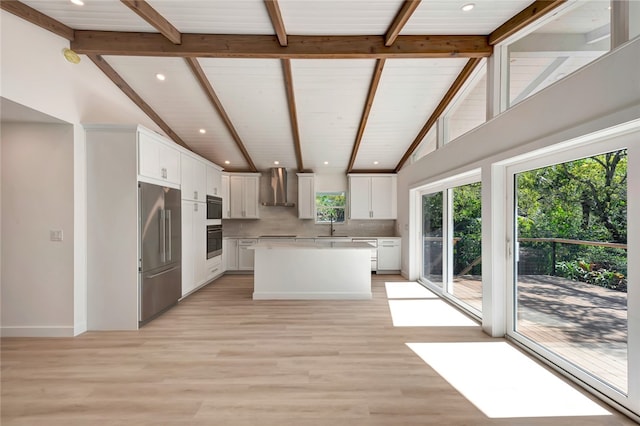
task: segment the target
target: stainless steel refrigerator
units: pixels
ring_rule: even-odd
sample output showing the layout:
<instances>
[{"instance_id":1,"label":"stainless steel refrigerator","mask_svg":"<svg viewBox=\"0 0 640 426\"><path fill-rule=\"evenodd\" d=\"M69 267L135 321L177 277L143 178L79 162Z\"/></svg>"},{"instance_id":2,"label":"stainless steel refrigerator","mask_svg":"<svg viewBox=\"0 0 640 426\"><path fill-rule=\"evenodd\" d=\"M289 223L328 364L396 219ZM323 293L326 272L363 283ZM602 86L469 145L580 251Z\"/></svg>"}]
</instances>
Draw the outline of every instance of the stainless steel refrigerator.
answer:
<instances>
[{"instance_id":1,"label":"stainless steel refrigerator","mask_svg":"<svg viewBox=\"0 0 640 426\"><path fill-rule=\"evenodd\" d=\"M140 182L139 187L140 234L140 266L139 323L145 323L178 302L181 295L181 196L180 190Z\"/></svg>"}]
</instances>

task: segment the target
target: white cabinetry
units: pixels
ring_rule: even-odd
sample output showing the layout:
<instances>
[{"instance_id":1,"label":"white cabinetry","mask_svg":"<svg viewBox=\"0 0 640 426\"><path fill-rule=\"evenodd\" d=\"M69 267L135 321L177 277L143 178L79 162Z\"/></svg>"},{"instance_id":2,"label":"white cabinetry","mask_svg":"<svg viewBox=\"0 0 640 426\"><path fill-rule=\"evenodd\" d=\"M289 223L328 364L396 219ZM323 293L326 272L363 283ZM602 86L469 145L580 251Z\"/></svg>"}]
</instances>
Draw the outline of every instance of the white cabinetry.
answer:
<instances>
[{"instance_id":1,"label":"white cabinetry","mask_svg":"<svg viewBox=\"0 0 640 426\"><path fill-rule=\"evenodd\" d=\"M225 238L223 241L223 255L225 258L225 269L228 271L234 271L238 270L238 239L234 238Z\"/></svg>"},{"instance_id":2,"label":"white cabinetry","mask_svg":"<svg viewBox=\"0 0 640 426\"><path fill-rule=\"evenodd\" d=\"M401 271L401 238L379 238L377 247L377 273L393 272Z\"/></svg>"},{"instance_id":3,"label":"white cabinetry","mask_svg":"<svg viewBox=\"0 0 640 426\"><path fill-rule=\"evenodd\" d=\"M298 173L298 215L299 219L315 219L315 174L311 173Z\"/></svg>"},{"instance_id":4,"label":"white cabinetry","mask_svg":"<svg viewBox=\"0 0 640 426\"><path fill-rule=\"evenodd\" d=\"M351 219L397 219L397 179L396 175L349 175L349 214Z\"/></svg>"},{"instance_id":5,"label":"white cabinetry","mask_svg":"<svg viewBox=\"0 0 640 426\"><path fill-rule=\"evenodd\" d=\"M203 162L196 159L186 154L181 154L182 181L181 182L181 195L183 200L190 200L203 202L206 201L206 171L207 165Z\"/></svg>"},{"instance_id":6,"label":"white cabinetry","mask_svg":"<svg viewBox=\"0 0 640 426\"><path fill-rule=\"evenodd\" d=\"M209 195L218 196L222 196L223 192L222 187L222 180L221 171L215 167L207 164L206 171L206 193Z\"/></svg>"},{"instance_id":7,"label":"white cabinetry","mask_svg":"<svg viewBox=\"0 0 640 426\"><path fill-rule=\"evenodd\" d=\"M230 211L229 188L229 174L222 174L221 179L221 195L223 204L222 217L224 219L230 219Z\"/></svg>"},{"instance_id":8,"label":"white cabinetry","mask_svg":"<svg viewBox=\"0 0 640 426\"><path fill-rule=\"evenodd\" d=\"M259 241L256 239L240 239L238 242L238 269L244 271L252 271L254 268L254 250L248 248L250 247Z\"/></svg>"},{"instance_id":9,"label":"white cabinetry","mask_svg":"<svg viewBox=\"0 0 640 426\"><path fill-rule=\"evenodd\" d=\"M180 184L181 175L180 172L180 152L171 146L172 142L146 129L138 128L138 149L139 175L151 179L150 182L162 184L167 183Z\"/></svg>"},{"instance_id":10,"label":"white cabinetry","mask_svg":"<svg viewBox=\"0 0 640 426\"><path fill-rule=\"evenodd\" d=\"M260 174L250 173L252 174L232 174L229 178L229 192L230 218L247 219L255 219L259 218L259 180Z\"/></svg>"},{"instance_id":11,"label":"white cabinetry","mask_svg":"<svg viewBox=\"0 0 640 426\"><path fill-rule=\"evenodd\" d=\"M206 204L204 203L189 201L182 201L182 294L183 296L191 292L206 281L206 273L205 268L206 260Z\"/></svg>"}]
</instances>

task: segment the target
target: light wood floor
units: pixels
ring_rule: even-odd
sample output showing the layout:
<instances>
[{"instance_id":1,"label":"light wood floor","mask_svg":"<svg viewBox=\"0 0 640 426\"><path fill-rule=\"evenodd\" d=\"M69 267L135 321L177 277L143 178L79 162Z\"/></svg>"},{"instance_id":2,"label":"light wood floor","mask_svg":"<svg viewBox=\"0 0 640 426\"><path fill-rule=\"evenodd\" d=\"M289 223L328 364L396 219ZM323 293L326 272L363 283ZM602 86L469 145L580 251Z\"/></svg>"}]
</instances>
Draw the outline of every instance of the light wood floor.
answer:
<instances>
[{"instance_id":1,"label":"light wood floor","mask_svg":"<svg viewBox=\"0 0 640 426\"><path fill-rule=\"evenodd\" d=\"M478 327L393 327L384 288L384 281L405 281L399 276L374 276L372 301L252 301L252 276L227 276L204 288L137 332L89 332L75 338L41 339L6 338L2 340L2 426L29 425L65 426L88 425L195 425L302 425L576 425L629 425L636 424L620 414L600 417L489 419L409 349L407 342L491 341Z\"/></svg>"}]
</instances>

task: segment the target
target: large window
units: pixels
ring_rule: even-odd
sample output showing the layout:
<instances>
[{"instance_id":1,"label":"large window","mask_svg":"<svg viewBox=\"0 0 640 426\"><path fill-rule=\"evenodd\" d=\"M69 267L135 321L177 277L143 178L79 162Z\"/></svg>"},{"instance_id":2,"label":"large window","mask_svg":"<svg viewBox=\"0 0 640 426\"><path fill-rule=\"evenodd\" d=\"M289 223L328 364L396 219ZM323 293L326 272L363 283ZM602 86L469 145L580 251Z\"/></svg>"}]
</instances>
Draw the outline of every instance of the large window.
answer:
<instances>
[{"instance_id":1,"label":"large window","mask_svg":"<svg viewBox=\"0 0 640 426\"><path fill-rule=\"evenodd\" d=\"M346 196L344 192L318 192L316 195L316 223L344 223L345 219L345 214Z\"/></svg>"},{"instance_id":2,"label":"large window","mask_svg":"<svg viewBox=\"0 0 640 426\"><path fill-rule=\"evenodd\" d=\"M477 179L475 175L432 187L438 192L432 192L427 189L421 194L422 224L422 280L461 307L481 317L482 305L481 238L481 186L480 182L463 183L467 181Z\"/></svg>"},{"instance_id":3,"label":"large window","mask_svg":"<svg viewBox=\"0 0 640 426\"><path fill-rule=\"evenodd\" d=\"M521 160L508 169L513 183L513 208L512 233L508 234L513 254L511 304L508 332L513 338L612 399L632 407L638 402L638 341L633 311L638 306L635 284L635 266L630 261L638 236L632 232L628 219L633 220L637 197L630 197L639 182L634 170L637 139L629 135L583 145Z\"/></svg>"}]
</instances>

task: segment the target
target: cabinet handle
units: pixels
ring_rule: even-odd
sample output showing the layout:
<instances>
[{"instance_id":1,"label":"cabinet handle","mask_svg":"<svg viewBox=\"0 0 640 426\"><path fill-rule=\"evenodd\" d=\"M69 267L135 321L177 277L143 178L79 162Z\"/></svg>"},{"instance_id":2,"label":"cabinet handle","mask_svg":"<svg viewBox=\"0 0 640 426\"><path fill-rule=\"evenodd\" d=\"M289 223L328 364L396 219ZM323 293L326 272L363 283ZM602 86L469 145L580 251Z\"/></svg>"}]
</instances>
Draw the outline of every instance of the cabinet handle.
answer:
<instances>
[{"instance_id":1,"label":"cabinet handle","mask_svg":"<svg viewBox=\"0 0 640 426\"><path fill-rule=\"evenodd\" d=\"M214 195L217 195L217 188L214 188Z\"/></svg>"},{"instance_id":2,"label":"cabinet handle","mask_svg":"<svg viewBox=\"0 0 640 426\"><path fill-rule=\"evenodd\" d=\"M162 168L161 171L161 177L165 179L167 178L167 170L166 168Z\"/></svg>"},{"instance_id":3,"label":"cabinet handle","mask_svg":"<svg viewBox=\"0 0 640 426\"><path fill-rule=\"evenodd\" d=\"M196 212L198 211L198 207L199 207L197 203L194 203L194 211Z\"/></svg>"},{"instance_id":4,"label":"cabinet handle","mask_svg":"<svg viewBox=\"0 0 640 426\"><path fill-rule=\"evenodd\" d=\"M198 191L194 191L194 199L197 200L198 200Z\"/></svg>"}]
</instances>

